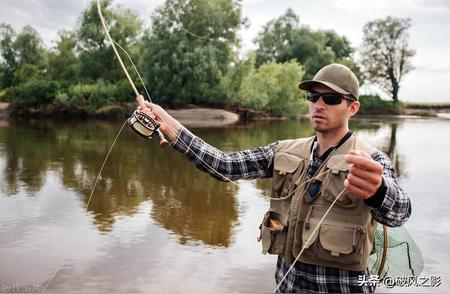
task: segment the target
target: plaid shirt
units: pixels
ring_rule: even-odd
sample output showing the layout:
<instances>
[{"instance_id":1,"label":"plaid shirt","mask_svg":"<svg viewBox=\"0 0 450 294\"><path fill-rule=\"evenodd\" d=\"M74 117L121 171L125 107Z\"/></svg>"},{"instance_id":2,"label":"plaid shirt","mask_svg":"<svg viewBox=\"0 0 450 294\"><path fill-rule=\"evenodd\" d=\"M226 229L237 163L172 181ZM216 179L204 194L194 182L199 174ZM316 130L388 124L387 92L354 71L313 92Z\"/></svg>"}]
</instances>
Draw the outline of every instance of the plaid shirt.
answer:
<instances>
[{"instance_id":1,"label":"plaid shirt","mask_svg":"<svg viewBox=\"0 0 450 294\"><path fill-rule=\"evenodd\" d=\"M253 179L270 178L273 174L273 167L269 164L275 153L277 142L264 146L237 152L225 153L206 143L183 127L176 139L171 143L174 148L185 155L199 169L222 181L245 179ZM280 287L280 292L299 292L306 293L329 292L373 292L373 288L366 285L360 285L360 276L365 275L368 279L369 271L351 271L297 262L293 269ZM383 184L374 197L365 202L371 209L372 216L380 223L392 227L401 226L409 218L411 211L410 201L407 195L403 192L398 183L396 174L390 160L384 153L377 151L371 155L373 159L381 164L384 168L383 179ZM275 276L277 285L288 270L289 266L283 257L279 256ZM314 169L325 158L316 156L314 150L309 169Z\"/></svg>"}]
</instances>

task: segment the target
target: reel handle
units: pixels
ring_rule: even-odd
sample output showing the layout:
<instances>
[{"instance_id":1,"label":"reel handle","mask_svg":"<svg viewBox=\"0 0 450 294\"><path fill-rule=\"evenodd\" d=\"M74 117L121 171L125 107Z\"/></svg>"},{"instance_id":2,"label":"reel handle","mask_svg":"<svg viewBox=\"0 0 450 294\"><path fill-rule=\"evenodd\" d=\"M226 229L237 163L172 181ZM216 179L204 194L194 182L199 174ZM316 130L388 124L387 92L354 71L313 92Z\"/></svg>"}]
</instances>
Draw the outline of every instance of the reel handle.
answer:
<instances>
[{"instance_id":1,"label":"reel handle","mask_svg":"<svg viewBox=\"0 0 450 294\"><path fill-rule=\"evenodd\" d=\"M161 148L165 148L169 146L169 143L165 138L162 132L158 129L157 132L158 138L160 141L159 143Z\"/></svg>"},{"instance_id":2,"label":"reel handle","mask_svg":"<svg viewBox=\"0 0 450 294\"><path fill-rule=\"evenodd\" d=\"M157 132L158 138L160 141L160 146L161 148L165 148L170 145L169 144L169 143L165 138L162 132L159 129L155 132ZM137 95L136 98L136 100L141 107L144 108L146 107L145 102L145 100L143 96L141 95Z\"/></svg>"}]
</instances>

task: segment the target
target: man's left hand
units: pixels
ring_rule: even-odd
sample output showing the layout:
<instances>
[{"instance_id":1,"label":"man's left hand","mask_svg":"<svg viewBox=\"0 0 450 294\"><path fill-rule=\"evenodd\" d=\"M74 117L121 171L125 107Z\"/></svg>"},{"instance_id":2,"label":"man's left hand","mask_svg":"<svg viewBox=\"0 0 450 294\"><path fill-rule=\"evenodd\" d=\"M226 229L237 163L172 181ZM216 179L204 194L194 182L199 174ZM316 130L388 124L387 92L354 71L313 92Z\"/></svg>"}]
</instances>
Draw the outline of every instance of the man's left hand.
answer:
<instances>
[{"instance_id":1,"label":"man's left hand","mask_svg":"<svg viewBox=\"0 0 450 294\"><path fill-rule=\"evenodd\" d=\"M349 168L349 173L346 180L344 182L345 187L361 199L367 199L371 197L375 194L382 184L382 180L383 168L381 164L372 159L370 155L367 152L354 150L345 156L345 162L350 165Z\"/></svg>"}]
</instances>

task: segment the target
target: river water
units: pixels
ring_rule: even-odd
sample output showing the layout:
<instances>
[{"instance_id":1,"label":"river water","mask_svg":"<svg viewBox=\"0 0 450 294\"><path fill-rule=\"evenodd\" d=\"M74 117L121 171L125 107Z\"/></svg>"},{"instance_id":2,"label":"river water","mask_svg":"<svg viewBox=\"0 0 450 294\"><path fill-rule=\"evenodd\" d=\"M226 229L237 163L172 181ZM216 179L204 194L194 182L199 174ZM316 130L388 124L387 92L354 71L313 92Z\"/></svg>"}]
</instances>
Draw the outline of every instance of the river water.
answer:
<instances>
[{"instance_id":1,"label":"river water","mask_svg":"<svg viewBox=\"0 0 450 294\"><path fill-rule=\"evenodd\" d=\"M257 240L259 223L268 206L270 180L238 181L238 186L217 181L196 169L182 155L171 149L161 150L156 141L145 141L126 128L117 141L86 211L86 206L93 183L104 158L122 123L87 121L83 122L0 120L0 287L34 287L39 291L49 282L46 292L96 293L107 292L159 293L164 292L209 293L250 292L271 292L275 286L274 279L275 257L262 255ZM425 263L421 277L441 276L440 287L414 287L393 289L405 292L449 292L450 237L450 180L449 176L450 156L445 153L450 147L450 120L443 117L439 119L357 119L351 125L351 130L390 155L398 172L401 184L411 197L413 213L405 227L421 249ZM308 122L283 121L251 123L224 128L192 130L206 141L225 151L234 151L264 145L276 140L313 135Z\"/></svg>"}]
</instances>

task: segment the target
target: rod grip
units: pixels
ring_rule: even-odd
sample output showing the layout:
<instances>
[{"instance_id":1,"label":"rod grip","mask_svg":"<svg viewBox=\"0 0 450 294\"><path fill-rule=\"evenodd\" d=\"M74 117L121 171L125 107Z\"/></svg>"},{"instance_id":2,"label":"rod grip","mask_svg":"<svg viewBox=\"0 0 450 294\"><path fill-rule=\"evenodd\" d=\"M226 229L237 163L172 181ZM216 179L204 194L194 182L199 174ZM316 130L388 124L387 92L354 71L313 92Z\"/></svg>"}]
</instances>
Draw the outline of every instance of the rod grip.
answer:
<instances>
[{"instance_id":1,"label":"rod grip","mask_svg":"<svg viewBox=\"0 0 450 294\"><path fill-rule=\"evenodd\" d=\"M145 100L143 96L142 95L138 95L137 97L136 95L136 100L139 106L142 106L140 107L144 108L146 107L145 102Z\"/></svg>"}]
</instances>

